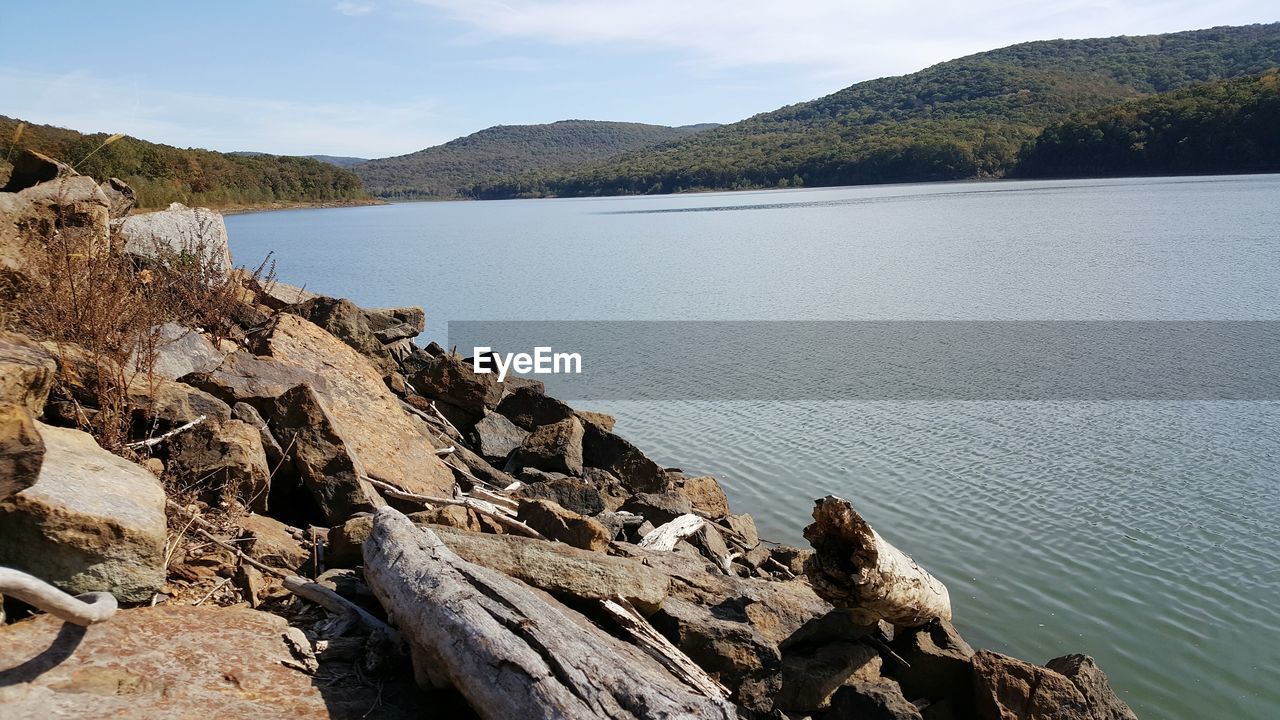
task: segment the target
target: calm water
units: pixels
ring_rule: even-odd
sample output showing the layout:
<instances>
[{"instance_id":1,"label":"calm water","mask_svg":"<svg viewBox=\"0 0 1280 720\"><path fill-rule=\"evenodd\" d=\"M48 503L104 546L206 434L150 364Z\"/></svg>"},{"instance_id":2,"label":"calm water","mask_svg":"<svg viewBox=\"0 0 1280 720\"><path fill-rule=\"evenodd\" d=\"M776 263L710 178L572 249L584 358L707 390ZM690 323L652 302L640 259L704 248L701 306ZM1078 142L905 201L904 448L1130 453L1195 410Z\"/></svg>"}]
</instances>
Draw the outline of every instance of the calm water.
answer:
<instances>
[{"instance_id":1,"label":"calm water","mask_svg":"<svg viewBox=\"0 0 1280 720\"><path fill-rule=\"evenodd\" d=\"M1095 655L1118 691L1143 718L1275 718L1280 709L1280 402L651 402L598 403L619 417L619 430L661 462L722 477L735 510L753 513L765 536L799 545L813 499L829 492L850 498L885 536L909 552L950 586L958 625L971 642L1040 662L1073 650ZM418 304L428 309L428 338L444 341L448 320L884 320L913 319L1280 320L1280 176L913 185L661 197L418 204L227 217L234 253L246 265L274 250L283 280L368 305Z\"/></svg>"}]
</instances>

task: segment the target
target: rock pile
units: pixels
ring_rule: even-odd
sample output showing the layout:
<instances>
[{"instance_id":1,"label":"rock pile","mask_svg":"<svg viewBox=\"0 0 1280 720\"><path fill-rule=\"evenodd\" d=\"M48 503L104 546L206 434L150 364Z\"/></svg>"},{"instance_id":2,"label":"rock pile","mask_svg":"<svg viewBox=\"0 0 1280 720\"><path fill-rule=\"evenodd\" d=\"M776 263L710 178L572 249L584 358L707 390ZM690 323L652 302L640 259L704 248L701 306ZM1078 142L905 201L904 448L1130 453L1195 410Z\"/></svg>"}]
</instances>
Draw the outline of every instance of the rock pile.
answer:
<instances>
[{"instance_id":1,"label":"rock pile","mask_svg":"<svg viewBox=\"0 0 1280 720\"><path fill-rule=\"evenodd\" d=\"M68 204L112 251L145 255L139 245L186 247L194 235L202 251L226 258L228 277L243 277L231 343L195 328L164 326L158 332L162 363L127 393L138 420L130 446L133 461L105 452L76 420L94 411L89 350L11 333L0 336L0 561L72 592L112 591L126 606L115 618L85 631L9 603L11 624L0 626L0 715L132 713L151 717L418 717L428 707L462 715L526 717L1063 718L1065 720L1134 717L1085 655L1052 659L1045 667L984 651L974 652L952 626L943 586L873 532L849 504L833 497L819 501L807 535L815 550L779 546L760 539L750 515L733 514L721 484L660 465L614 431L614 418L579 410L544 394L540 382L474 374L467 359L412 339L424 330L425 314L417 308L362 309L349 301L263 284L230 269L220 218L182 207L125 218L130 193L116 180L110 191L51 162L24 156L12 191L0 193L0 263L22 274L28 229L52 204Z\"/></svg>"}]
</instances>

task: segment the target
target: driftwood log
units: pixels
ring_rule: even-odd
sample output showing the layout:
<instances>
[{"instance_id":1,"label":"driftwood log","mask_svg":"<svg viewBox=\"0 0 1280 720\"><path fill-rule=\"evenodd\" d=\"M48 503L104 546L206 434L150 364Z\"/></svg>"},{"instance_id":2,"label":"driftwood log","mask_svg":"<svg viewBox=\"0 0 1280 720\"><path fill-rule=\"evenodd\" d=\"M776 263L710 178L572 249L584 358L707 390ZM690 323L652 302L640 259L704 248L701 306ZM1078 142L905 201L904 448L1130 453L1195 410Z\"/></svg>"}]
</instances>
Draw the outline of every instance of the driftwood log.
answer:
<instances>
[{"instance_id":1,"label":"driftwood log","mask_svg":"<svg viewBox=\"0 0 1280 720\"><path fill-rule=\"evenodd\" d=\"M111 619L117 609L116 597L106 592L93 592L72 596L41 580L24 572L8 568L0 568L0 601L5 594L76 625L85 626Z\"/></svg>"},{"instance_id":2,"label":"driftwood log","mask_svg":"<svg viewBox=\"0 0 1280 720\"><path fill-rule=\"evenodd\" d=\"M935 618L951 620L952 613L948 589L907 555L882 538L856 511L848 501L834 496L828 496L816 501L813 513L814 523L805 528L804 535L816 552L806 563L806 574L817 594L835 606L851 609L855 622L870 624L880 619L905 628L920 626Z\"/></svg>"},{"instance_id":3,"label":"driftwood log","mask_svg":"<svg viewBox=\"0 0 1280 720\"><path fill-rule=\"evenodd\" d=\"M724 718L736 718L734 706L720 697L710 697L693 690L637 650L575 620L523 584L488 569L460 560L432 531L419 528L393 508L381 508L375 513L371 535L364 545L365 575L372 590L408 639L418 679L436 686L454 686L483 718Z\"/></svg>"}]
</instances>

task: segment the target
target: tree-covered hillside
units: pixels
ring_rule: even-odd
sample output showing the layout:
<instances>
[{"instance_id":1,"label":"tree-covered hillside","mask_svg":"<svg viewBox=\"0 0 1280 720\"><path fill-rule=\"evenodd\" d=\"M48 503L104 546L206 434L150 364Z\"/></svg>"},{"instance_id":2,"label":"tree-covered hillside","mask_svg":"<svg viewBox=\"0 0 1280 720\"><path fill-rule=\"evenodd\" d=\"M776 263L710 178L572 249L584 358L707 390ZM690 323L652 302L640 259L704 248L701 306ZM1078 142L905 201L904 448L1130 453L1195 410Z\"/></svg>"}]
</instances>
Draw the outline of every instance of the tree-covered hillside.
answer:
<instances>
[{"instance_id":1,"label":"tree-covered hillside","mask_svg":"<svg viewBox=\"0 0 1280 720\"><path fill-rule=\"evenodd\" d=\"M1280 71L1272 70L1260 75L1201 84L1085 113L1046 128L1036 140L1026 146L1014 174L1025 177L1049 177L1280 171Z\"/></svg>"},{"instance_id":2,"label":"tree-covered hillside","mask_svg":"<svg viewBox=\"0 0 1280 720\"><path fill-rule=\"evenodd\" d=\"M1017 162L1019 150L1046 126L1075 113L1200 82L1260 73L1280 63L1280 23L1136 37L1031 42L949 61L909 75L862 82L828 96L781 109L572 172L530 172L484 184L475 194L480 197L561 196L675 192L696 189L719 189L957 179L1002 176Z\"/></svg>"},{"instance_id":3,"label":"tree-covered hillside","mask_svg":"<svg viewBox=\"0 0 1280 720\"><path fill-rule=\"evenodd\" d=\"M161 208L174 201L210 207L253 206L280 203L325 203L360 200L368 198L353 172L315 159L266 155L234 155L198 149L182 149L125 136L97 150L109 136L101 133L85 135L73 130L44 125L25 124L20 138L14 143L15 131L20 121L0 115L0 176L8 176L7 158L20 149L35 150L75 166L79 172L100 179L118 177L136 190L139 208Z\"/></svg>"},{"instance_id":4,"label":"tree-covered hillside","mask_svg":"<svg viewBox=\"0 0 1280 720\"><path fill-rule=\"evenodd\" d=\"M453 198L471 196L473 187L512 174L532 171L547 172L568 171L636 149L656 145L714 126L708 125L669 127L636 123L568 120L548 124L497 126L440 145L402 156L369 161L352 167L371 193L384 198L401 199Z\"/></svg>"}]
</instances>

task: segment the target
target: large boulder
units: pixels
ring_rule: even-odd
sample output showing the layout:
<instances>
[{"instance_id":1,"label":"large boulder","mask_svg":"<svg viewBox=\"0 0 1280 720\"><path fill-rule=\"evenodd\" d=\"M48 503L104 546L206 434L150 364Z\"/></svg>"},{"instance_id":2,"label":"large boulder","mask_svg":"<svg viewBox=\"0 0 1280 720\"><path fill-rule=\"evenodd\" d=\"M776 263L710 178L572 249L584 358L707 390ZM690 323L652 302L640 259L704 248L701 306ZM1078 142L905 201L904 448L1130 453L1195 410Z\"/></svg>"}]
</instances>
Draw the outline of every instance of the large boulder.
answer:
<instances>
[{"instance_id":1,"label":"large boulder","mask_svg":"<svg viewBox=\"0 0 1280 720\"><path fill-rule=\"evenodd\" d=\"M494 570L561 597L582 600L599 600L617 596L623 597L645 614L652 613L662 605L672 581L668 575L639 561L572 548L566 545L510 535L490 535L437 526L431 526L442 541L462 559Z\"/></svg>"},{"instance_id":2,"label":"large boulder","mask_svg":"<svg viewBox=\"0 0 1280 720\"><path fill-rule=\"evenodd\" d=\"M875 648L861 642L835 641L800 650L784 652L782 663L782 686L773 707L795 714L812 713L828 708L832 697L841 687L858 682L874 682L881 678L882 659Z\"/></svg>"},{"instance_id":3,"label":"large boulder","mask_svg":"<svg viewBox=\"0 0 1280 720\"><path fill-rule=\"evenodd\" d=\"M238 500L257 511L266 511L268 504L268 493L271 474L259 429L238 419L202 423L171 438L168 443L168 460L166 467L169 475L179 480L179 485L200 491L210 504L216 505L225 500Z\"/></svg>"},{"instance_id":4,"label":"large boulder","mask_svg":"<svg viewBox=\"0 0 1280 720\"><path fill-rule=\"evenodd\" d=\"M953 708L968 716L972 711L973 669L971 659L975 652L948 621L936 619L920 627L898 631L892 645L895 652L905 660L908 665L892 664L890 673L910 698L923 698L932 701L949 700Z\"/></svg>"},{"instance_id":5,"label":"large boulder","mask_svg":"<svg viewBox=\"0 0 1280 720\"><path fill-rule=\"evenodd\" d=\"M827 720L923 720L921 713L917 707L906 699L898 686L891 681L882 680L870 682L852 682L841 688L832 699L831 710L823 717Z\"/></svg>"},{"instance_id":6,"label":"large boulder","mask_svg":"<svg viewBox=\"0 0 1280 720\"><path fill-rule=\"evenodd\" d=\"M0 192L0 273L28 275L39 272L39 262L47 243L56 235L65 246L60 252L90 255L108 250L110 240L110 202L92 178L80 176L65 176L13 193Z\"/></svg>"},{"instance_id":7,"label":"large boulder","mask_svg":"<svg viewBox=\"0 0 1280 720\"><path fill-rule=\"evenodd\" d=\"M540 388L528 386L513 388L501 401L497 406L497 412L510 420L518 426L528 431L536 430L540 426L554 424L574 416L575 412L571 407L559 400L545 395Z\"/></svg>"},{"instance_id":8,"label":"large boulder","mask_svg":"<svg viewBox=\"0 0 1280 720\"><path fill-rule=\"evenodd\" d=\"M238 519L236 523L240 530L239 537L247 542L242 548L262 562L297 573L310 559L310 554L293 535L289 528L279 521L263 515L251 514Z\"/></svg>"},{"instance_id":9,"label":"large boulder","mask_svg":"<svg viewBox=\"0 0 1280 720\"><path fill-rule=\"evenodd\" d=\"M112 223L123 243L121 250L132 255L154 261L166 262L198 256L217 277L225 277L233 268L226 228L221 214L205 208L191 208L175 201L166 210L133 215Z\"/></svg>"},{"instance_id":10,"label":"large boulder","mask_svg":"<svg viewBox=\"0 0 1280 720\"><path fill-rule=\"evenodd\" d=\"M1070 679L1058 672L991 651L980 650L973 657L974 699L978 718L982 720L1097 720L1087 700L1080 690Z\"/></svg>"},{"instance_id":11,"label":"large boulder","mask_svg":"<svg viewBox=\"0 0 1280 720\"><path fill-rule=\"evenodd\" d=\"M160 377L175 380L192 373L204 373L213 371L223 363L224 355L208 339L198 332L175 323L166 323L156 329L156 354L149 370Z\"/></svg>"},{"instance_id":12,"label":"large boulder","mask_svg":"<svg viewBox=\"0 0 1280 720\"><path fill-rule=\"evenodd\" d=\"M477 452L486 460L492 463L504 464L510 453L520 446L530 433L512 422L504 416L495 412L486 412L482 418L476 423L473 432Z\"/></svg>"},{"instance_id":13,"label":"large boulder","mask_svg":"<svg viewBox=\"0 0 1280 720\"><path fill-rule=\"evenodd\" d=\"M1096 664L1092 657L1080 654L1070 654L1049 660L1046 664L1046 668L1059 673L1070 680L1081 693L1090 709L1093 720L1137 720L1135 713L1114 693L1105 674Z\"/></svg>"},{"instance_id":14,"label":"large boulder","mask_svg":"<svg viewBox=\"0 0 1280 720\"><path fill-rule=\"evenodd\" d=\"M612 536L605 527L595 520L566 509L553 502L546 500L525 500L520 503L516 518L549 539L556 540L577 548L599 552L607 550Z\"/></svg>"},{"instance_id":15,"label":"large boulder","mask_svg":"<svg viewBox=\"0 0 1280 720\"><path fill-rule=\"evenodd\" d=\"M79 629L46 615L0 628L0 715L11 718L183 718L208 717L229 720L260 720L265 717L286 717L295 720L319 720L332 717L358 717L364 710L336 707L310 676L289 666L298 664L283 635L289 626L282 617L245 609L173 605L120 611L112 620ZM374 706L375 697L367 697L365 709Z\"/></svg>"},{"instance_id":16,"label":"large boulder","mask_svg":"<svg viewBox=\"0 0 1280 720\"><path fill-rule=\"evenodd\" d=\"M676 489L688 497L693 507L713 519L725 518L729 513L729 506L726 494L716 479L711 476L705 475L693 477L680 477L676 483Z\"/></svg>"},{"instance_id":17,"label":"large boulder","mask_svg":"<svg viewBox=\"0 0 1280 720\"><path fill-rule=\"evenodd\" d=\"M51 181L61 177L71 177L79 174L70 166L36 151L27 149L20 152L12 158L9 178L0 191L4 193L15 193L45 182Z\"/></svg>"},{"instance_id":18,"label":"large boulder","mask_svg":"<svg viewBox=\"0 0 1280 720\"><path fill-rule=\"evenodd\" d=\"M309 370L268 357L261 357L245 352L237 352L226 356L218 366L211 371L194 373L180 377L181 382L202 390L231 405L241 401L261 410L271 401L298 385L305 384L320 390L327 390L329 382L320 375Z\"/></svg>"},{"instance_id":19,"label":"large boulder","mask_svg":"<svg viewBox=\"0 0 1280 720\"><path fill-rule=\"evenodd\" d=\"M576 417L570 417L556 423L539 427L527 436L511 457L511 462L517 467L532 467L551 472L562 472L572 475L581 475L583 471L583 425Z\"/></svg>"},{"instance_id":20,"label":"large boulder","mask_svg":"<svg viewBox=\"0 0 1280 720\"><path fill-rule=\"evenodd\" d=\"M622 510L640 515L658 527L683 515L692 513L692 505L689 498L678 492L666 492L662 493L638 493L630 498L620 506Z\"/></svg>"},{"instance_id":21,"label":"large boulder","mask_svg":"<svg viewBox=\"0 0 1280 720\"><path fill-rule=\"evenodd\" d=\"M357 454L352 452L326 403L309 386L301 385L275 399L267 412L272 433L286 449L293 473L318 511L319 519L329 524L341 522L356 512L371 511L382 504L381 497L367 481L368 471ZM286 487L280 484L271 502L273 506L289 498ZM286 482L287 477L273 478L274 485ZM292 502L291 512L298 513L297 502Z\"/></svg>"},{"instance_id":22,"label":"large boulder","mask_svg":"<svg viewBox=\"0 0 1280 720\"><path fill-rule=\"evenodd\" d=\"M421 394L440 403L442 411L461 429L468 429L484 416L486 412L497 408L506 390L503 383L498 382L496 373L475 374L473 365L454 353L447 353L437 358L410 379L412 386Z\"/></svg>"},{"instance_id":23,"label":"large boulder","mask_svg":"<svg viewBox=\"0 0 1280 720\"><path fill-rule=\"evenodd\" d=\"M368 360L334 337L313 324L295 315L281 314L264 341L264 354L280 362L328 378L325 387L313 387L315 395L323 401L336 436L340 438L348 453L357 459L368 476L394 485L407 491L432 496L451 496L455 475L435 453L436 442L428 425L401 409L398 398L386 387L381 375ZM287 445L287 439L277 431L276 436L282 445ZM275 422L268 417L274 431Z\"/></svg>"},{"instance_id":24,"label":"large boulder","mask_svg":"<svg viewBox=\"0 0 1280 720\"><path fill-rule=\"evenodd\" d=\"M394 363L382 340L376 336L365 311L348 300L321 296L289 308L289 312L297 314L330 333L370 360L384 376L394 370Z\"/></svg>"},{"instance_id":25,"label":"large boulder","mask_svg":"<svg viewBox=\"0 0 1280 720\"><path fill-rule=\"evenodd\" d=\"M0 334L0 502L35 483L44 455L44 445L35 424L35 418L39 417L47 400L56 372L56 362L44 349L20 335Z\"/></svg>"},{"instance_id":26,"label":"large boulder","mask_svg":"<svg viewBox=\"0 0 1280 720\"><path fill-rule=\"evenodd\" d=\"M607 470L617 477L626 489L633 492L661 493L671 488L671 482L666 472L627 440L594 424L588 424L585 429L582 444L584 465Z\"/></svg>"},{"instance_id":27,"label":"large boulder","mask_svg":"<svg viewBox=\"0 0 1280 720\"><path fill-rule=\"evenodd\" d=\"M0 503L0 565L21 569L74 594L107 590L126 603L147 600L164 584L164 553L166 540L165 493L156 478L143 468L104 451L86 432L37 424L47 450L36 483Z\"/></svg>"},{"instance_id":28,"label":"large boulder","mask_svg":"<svg viewBox=\"0 0 1280 720\"><path fill-rule=\"evenodd\" d=\"M538 482L526 482L510 494L515 498L527 500L550 500L567 509L579 514L589 516L597 515L607 509L600 491L587 481L578 478L556 477Z\"/></svg>"}]
</instances>

